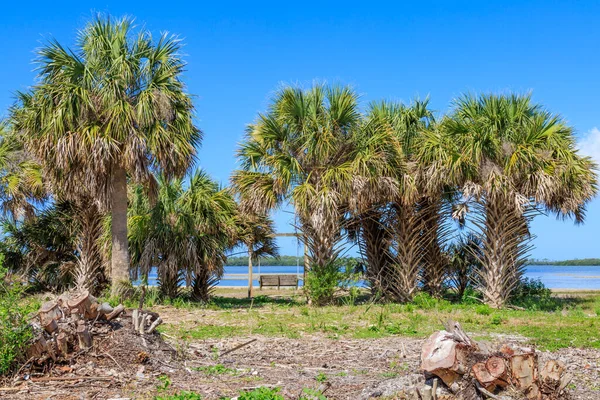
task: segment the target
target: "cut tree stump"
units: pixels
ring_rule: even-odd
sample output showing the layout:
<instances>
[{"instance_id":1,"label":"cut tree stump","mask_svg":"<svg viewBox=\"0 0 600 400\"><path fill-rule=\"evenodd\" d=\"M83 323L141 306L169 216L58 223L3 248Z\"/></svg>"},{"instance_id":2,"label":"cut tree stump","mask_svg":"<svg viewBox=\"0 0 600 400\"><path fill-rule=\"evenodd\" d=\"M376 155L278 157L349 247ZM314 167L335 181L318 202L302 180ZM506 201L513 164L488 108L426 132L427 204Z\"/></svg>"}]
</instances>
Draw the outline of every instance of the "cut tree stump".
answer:
<instances>
[{"instance_id":1,"label":"cut tree stump","mask_svg":"<svg viewBox=\"0 0 600 400\"><path fill-rule=\"evenodd\" d=\"M57 352L62 356L66 358L68 354L68 337L66 333L62 332L57 335L56 339L57 347Z\"/></svg>"},{"instance_id":2,"label":"cut tree stump","mask_svg":"<svg viewBox=\"0 0 600 400\"><path fill-rule=\"evenodd\" d=\"M504 399L507 387L520 392L517 398L525 398L529 400L556 400L566 398L565 389L572 378L566 372L565 366L559 361L550 360L542 366L538 364L538 358L534 348L513 348L505 344L493 351L471 340L456 322L450 321L444 325L447 329L432 334L423 344L421 356L421 369L428 375L434 375L440 378L457 399L470 400L485 398L496 399ZM435 388L432 394L435 398Z\"/></svg>"},{"instance_id":3,"label":"cut tree stump","mask_svg":"<svg viewBox=\"0 0 600 400\"><path fill-rule=\"evenodd\" d=\"M453 333L445 331L439 331L429 337L423 346L421 356L421 369L426 372L438 376L452 391L455 383L460 380L467 370L467 361L469 353L473 351L471 347L462 343L457 342Z\"/></svg>"},{"instance_id":4,"label":"cut tree stump","mask_svg":"<svg viewBox=\"0 0 600 400\"><path fill-rule=\"evenodd\" d=\"M545 394L549 394L558 393L561 389L561 385L563 381L564 374L566 370L565 366L562 362L554 360L549 360L539 372L540 391Z\"/></svg>"},{"instance_id":5,"label":"cut tree stump","mask_svg":"<svg viewBox=\"0 0 600 400\"><path fill-rule=\"evenodd\" d=\"M498 387L503 388L507 386L509 381L508 370L504 359L496 356L492 356L485 362L480 362L473 365L472 370L474 376L481 385L488 391L493 392Z\"/></svg>"},{"instance_id":6,"label":"cut tree stump","mask_svg":"<svg viewBox=\"0 0 600 400\"><path fill-rule=\"evenodd\" d=\"M85 322L80 320L77 327L77 333L78 341L80 349L88 349L92 347L92 337Z\"/></svg>"}]
</instances>

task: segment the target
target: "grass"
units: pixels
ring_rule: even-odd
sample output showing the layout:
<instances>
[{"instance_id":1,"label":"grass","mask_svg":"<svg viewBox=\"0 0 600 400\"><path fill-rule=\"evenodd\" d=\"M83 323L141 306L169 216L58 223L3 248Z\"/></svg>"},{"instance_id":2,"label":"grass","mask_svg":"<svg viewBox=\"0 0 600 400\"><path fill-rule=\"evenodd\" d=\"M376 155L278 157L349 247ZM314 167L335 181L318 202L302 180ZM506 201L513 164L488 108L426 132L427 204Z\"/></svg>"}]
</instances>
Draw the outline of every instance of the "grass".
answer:
<instances>
[{"instance_id":1,"label":"grass","mask_svg":"<svg viewBox=\"0 0 600 400\"><path fill-rule=\"evenodd\" d=\"M468 304L435 299L422 295L409 304L376 304L370 303L317 307L309 307L297 298L285 299L274 299L264 296L253 299L217 298L208 305L189 304L188 309L197 311L206 317L163 326L163 330L182 339L202 339L252 335L277 336L293 338L314 334L323 334L330 338L377 338L395 335L424 338L442 327L441 321L452 319L460 322L466 330L479 338L488 338L495 334L522 335L542 349L553 350L566 347L585 347L600 348L600 293L580 295L571 293L560 297L523 299L519 305L524 306L525 310L506 309L496 310L476 302ZM168 307L163 307L163 312L168 312Z\"/></svg>"}]
</instances>

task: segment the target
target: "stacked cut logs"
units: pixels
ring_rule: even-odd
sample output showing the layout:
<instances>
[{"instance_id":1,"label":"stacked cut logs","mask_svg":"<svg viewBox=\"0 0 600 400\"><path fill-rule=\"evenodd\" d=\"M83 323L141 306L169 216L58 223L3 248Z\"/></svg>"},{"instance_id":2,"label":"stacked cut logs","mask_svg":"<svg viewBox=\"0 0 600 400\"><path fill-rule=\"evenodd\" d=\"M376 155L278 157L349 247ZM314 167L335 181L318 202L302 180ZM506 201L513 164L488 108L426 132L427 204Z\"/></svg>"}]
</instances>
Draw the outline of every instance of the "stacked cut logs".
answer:
<instances>
[{"instance_id":1,"label":"stacked cut logs","mask_svg":"<svg viewBox=\"0 0 600 400\"><path fill-rule=\"evenodd\" d=\"M93 345L93 328L95 324L113 320L123 313L124 307L120 305L114 308L107 303L100 303L87 290L73 295L63 294L57 300L44 303L38 312L39 324L35 321L31 324L36 335L27 352L27 357L37 364L41 364L47 360L68 359L70 354L76 351L90 349Z\"/></svg>"},{"instance_id":2,"label":"stacked cut logs","mask_svg":"<svg viewBox=\"0 0 600 400\"><path fill-rule=\"evenodd\" d=\"M511 389L532 400L545 400L566 398L565 389L571 378L566 372L565 366L560 361L550 360L541 366L534 348L513 348L505 344L494 352L471 340L464 332L458 323L450 321L446 326L446 330L437 332L430 336L423 346L421 357L421 368L426 374L439 377L448 388L459 399L500 398L497 394L502 394Z\"/></svg>"}]
</instances>

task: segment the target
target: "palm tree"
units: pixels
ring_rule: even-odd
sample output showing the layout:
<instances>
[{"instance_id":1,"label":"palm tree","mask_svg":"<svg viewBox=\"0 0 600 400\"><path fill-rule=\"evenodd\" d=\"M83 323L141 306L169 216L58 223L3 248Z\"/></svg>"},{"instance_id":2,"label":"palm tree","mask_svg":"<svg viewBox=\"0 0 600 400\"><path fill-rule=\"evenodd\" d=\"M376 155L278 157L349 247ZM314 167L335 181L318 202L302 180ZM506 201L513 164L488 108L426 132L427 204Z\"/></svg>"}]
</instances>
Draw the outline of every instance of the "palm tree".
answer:
<instances>
[{"instance_id":1,"label":"palm tree","mask_svg":"<svg viewBox=\"0 0 600 400\"><path fill-rule=\"evenodd\" d=\"M429 178L429 165L424 163L420 151L420 138L434 123L433 115L428 106L428 100L417 101L407 106L401 103L381 102L372 104L363 127L363 136L367 141L366 145L358 145L360 157L370 160L370 170L375 172L370 179L353 191L353 202L358 205L358 232L356 236L367 264L367 276L373 291L393 300L409 301L418 290L420 279L434 295L440 296L447 273L446 262L441 246L446 238L447 229L444 223L445 203L442 197L445 181L432 182ZM365 169L355 172L358 179L365 179Z\"/></svg>"},{"instance_id":2,"label":"palm tree","mask_svg":"<svg viewBox=\"0 0 600 400\"><path fill-rule=\"evenodd\" d=\"M36 212L36 205L43 203L48 198L48 192L43 180L41 166L32 159L23 148L23 143L9 126L0 122L0 200L3 214L15 221L22 219L30 219L34 217Z\"/></svg>"},{"instance_id":3,"label":"palm tree","mask_svg":"<svg viewBox=\"0 0 600 400\"><path fill-rule=\"evenodd\" d=\"M539 105L532 102L530 96L510 95L466 95L455 101L453 113L443 121L438 130L429 132L423 144L439 176L452 177L461 187L465 197L472 200L474 212L470 223L480 232L482 244L480 282L485 301L493 307L502 307L506 302L521 279L530 239L529 222L536 211L545 210L563 217L574 217L577 222L582 222L585 214L585 206L598 191L594 164L589 158L580 156L576 149L573 131L559 116L552 114Z\"/></svg>"},{"instance_id":4,"label":"palm tree","mask_svg":"<svg viewBox=\"0 0 600 400\"><path fill-rule=\"evenodd\" d=\"M99 16L80 31L75 49L67 49L54 39L41 48L35 61L39 74L39 82L28 92L19 94L18 100L11 113L13 125L25 143L25 148L43 165L46 175L56 192L67 198L76 198L83 194L100 200L103 207L112 213L111 273L113 293L120 281L129 281L129 259L127 237L127 179L148 184L152 179L152 170L161 170L167 177L183 175L192 162L196 147L201 139L201 134L192 121L192 103L181 79L181 74L185 65L180 56L180 41L175 37L164 34L155 40L148 31L134 32L132 20L127 18L116 20Z\"/></svg>"},{"instance_id":5,"label":"palm tree","mask_svg":"<svg viewBox=\"0 0 600 400\"><path fill-rule=\"evenodd\" d=\"M248 252L248 298L253 298L253 262L261 257L268 256L276 257L278 254L278 249L275 238L275 230L273 221L266 214L257 214L251 211L245 210L239 206L236 217L237 234L236 232L237 240L241 245L245 246Z\"/></svg>"},{"instance_id":6,"label":"palm tree","mask_svg":"<svg viewBox=\"0 0 600 400\"><path fill-rule=\"evenodd\" d=\"M461 236L457 240L448 246L447 251L451 268L451 279L458 298L462 298L468 288L472 287L474 283L474 278L481 267L481 242L478 236L471 232Z\"/></svg>"},{"instance_id":7,"label":"palm tree","mask_svg":"<svg viewBox=\"0 0 600 400\"><path fill-rule=\"evenodd\" d=\"M350 137L355 134L361 119L357 104L358 96L350 87L316 85L309 89L285 87L276 94L267 112L259 115L255 123L248 127L245 140L237 153L243 169L234 172L232 180L243 206L263 214L289 200L294 205L305 244L308 250L308 262L312 269L322 269L332 264L339 254L342 237L341 221L344 213L342 209L352 188L352 162L354 151Z\"/></svg>"},{"instance_id":8,"label":"palm tree","mask_svg":"<svg viewBox=\"0 0 600 400\"><path fill-rule=\"evenodd\" d=\"M227 189L222 189L203 172L198 170L190 178L187 184L181 179L168 180L162 176L158 178L158 194L155 204L151 204L142 187L138 186L133 189L132 202L129 218L134 276L141 274L147 276L152 267L156 267L161 291L164 295L172 298L177 296L182 282L186 278L192 285L194 296L202 300L207 300L213 281L222 275L226 251L234 246L236 234L235 218L236 206L232 196Z\"/></svg>"}]
</instances>

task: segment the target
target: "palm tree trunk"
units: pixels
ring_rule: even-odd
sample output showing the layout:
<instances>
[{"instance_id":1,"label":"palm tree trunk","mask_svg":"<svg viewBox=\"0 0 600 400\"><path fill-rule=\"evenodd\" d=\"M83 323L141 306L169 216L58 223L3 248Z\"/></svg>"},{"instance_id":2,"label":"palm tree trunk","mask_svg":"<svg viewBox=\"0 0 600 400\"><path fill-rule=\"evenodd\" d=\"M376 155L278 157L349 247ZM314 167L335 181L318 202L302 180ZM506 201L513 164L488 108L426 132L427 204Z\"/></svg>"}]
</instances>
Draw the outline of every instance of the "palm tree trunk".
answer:
<instances>
[{"instance_id":1,"label":"palm tree trunk","mask_svg":"<svg viewBox=\"0 0 600 400\"><path fill-rule=\"evenodd\" d=\"M485 206L485 214L483 227L484 239L482 259L483 269L480 276L485 302L493 308L502 308L510 298L522 277L525 254L528 248L527 243L530 239L527 220L524 216L512 207L510 200L498 196L486 199Z\"/></svg>"},{"instance_id":2,"label":"palm tree trunk","mask_svg":"<svg viewBox=\"0 0 600 400\"><path fill-rule=\"evenodd\" d=\"M118 295L118 285L123 282L129 282L129 257L128 246L127 223L127 183L126 172L124 168L118 166L113 169L112 183L112 203L111 212L112 220L111 229L112 241L111 264L112 295Z\"/></svg>"},{"instance_id":3,"label":"palm tree trunk","mask_svg":"<svg viewBox=\"0 0 600 400\"><path fill-rule=\"evenodd\" d=\"M448 265L440 244L446 240L446 235L444 230L441 212L442 204L440 199L431 200L424 197L419 205L424 225L423 233L424 239L424 257L423 282L425 290L434 297L441 298L443 293L444 285L446 281L448 272Z\"/></svg>"}]
</instances>

